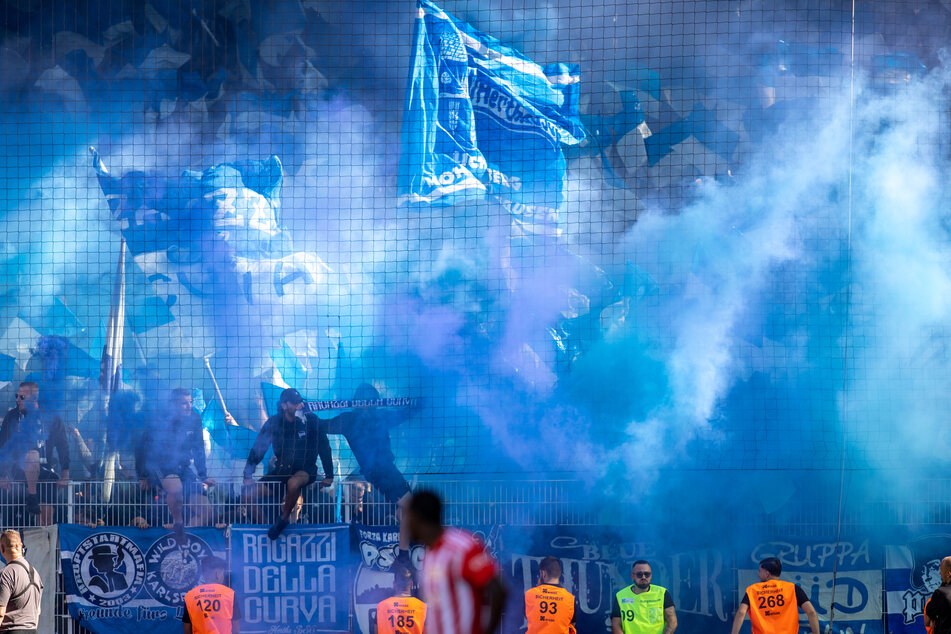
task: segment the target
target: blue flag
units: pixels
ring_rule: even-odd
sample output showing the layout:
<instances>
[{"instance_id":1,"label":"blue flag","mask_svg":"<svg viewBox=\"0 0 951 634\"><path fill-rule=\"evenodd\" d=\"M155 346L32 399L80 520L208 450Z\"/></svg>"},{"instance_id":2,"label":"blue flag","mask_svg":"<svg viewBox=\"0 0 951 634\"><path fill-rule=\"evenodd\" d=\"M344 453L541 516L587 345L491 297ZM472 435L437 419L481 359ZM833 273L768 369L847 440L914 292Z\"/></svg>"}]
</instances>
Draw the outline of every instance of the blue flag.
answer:
<instances>
[{"instance_id":1,"label":"blue flag","mask_svg":"<svg viewBox=\"0 0 951 634\"><path fill-rule=\"evenodd\" d=\"M450 16L428 0L419 0L415 40L403 123L399 189L402 202L449 205L469 199L491 198L508 210L519 225L534 233L557 233L558 211L564 199L566 163L561 146L578 144L585 136L578 109L579 68L575 65L557 64L544 68L499 41Z\"/></svg>"}]
</instances>

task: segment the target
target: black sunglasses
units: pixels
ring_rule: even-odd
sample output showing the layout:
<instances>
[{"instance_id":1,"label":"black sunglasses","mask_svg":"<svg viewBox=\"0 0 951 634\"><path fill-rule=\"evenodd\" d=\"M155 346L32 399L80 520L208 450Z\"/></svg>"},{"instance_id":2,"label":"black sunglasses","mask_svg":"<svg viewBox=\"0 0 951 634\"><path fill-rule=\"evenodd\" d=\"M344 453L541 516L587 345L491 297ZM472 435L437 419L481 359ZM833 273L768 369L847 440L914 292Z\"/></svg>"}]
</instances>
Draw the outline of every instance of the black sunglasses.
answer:
<instances>
[{"instance_id":1,"label":"black sunglasses","mask_svg":"<svg viewBox=\"0 0 951 634\"><path fill-rule=\"evenodd\" d=\"M636 577L640 577L647 578L652 576L652 572L635 572L634 575Z\"/></svg>"}]
</instances>

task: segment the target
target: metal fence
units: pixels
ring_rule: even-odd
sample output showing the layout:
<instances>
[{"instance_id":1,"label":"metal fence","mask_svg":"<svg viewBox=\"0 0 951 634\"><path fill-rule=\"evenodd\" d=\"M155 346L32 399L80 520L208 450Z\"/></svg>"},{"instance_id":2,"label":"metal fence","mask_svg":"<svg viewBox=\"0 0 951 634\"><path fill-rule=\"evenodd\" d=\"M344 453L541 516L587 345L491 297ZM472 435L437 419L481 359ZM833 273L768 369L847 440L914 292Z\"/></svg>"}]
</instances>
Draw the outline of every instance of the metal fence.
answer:
<instances>
[{"instance_id":1,"label":"metal fence","mask_svg":"<svg viewBox=\"0 0 951 634\"><path fill-rule=\"evenodd\" d=\"M511 526L592 526L602 524L638 524L620 508L607 509L590 499L590 492L582 482L571 480L467 479L440 479L428 477L413 484L436 491L446 500L445 514L446 524L475 527L505 524ZM171 521L162 491L141 488L138 482L71 481L61 486L54 482L39 483L38 496L52 522L115 526L169 526ZM916 483L914 496L883 492L871 498L847 500L841 514L843 538L901 526L936 527L951 524L951 480L935 479ZM354 475L328 488L308 487L294 516L297 523L361 523L375 525L396 525L397 519L396 505L384 499L371 485ZM204 492L192 491L184 509L190 525L223 525L239 523L271 523L277 517L283 493L278 483L267 483L253 501L242 495L242 482L221 482ZM759 533L806 537L832 535L840 519L837 500L831 493L828 497L800 501L796 509L778 514L761 513L734 519ZM0 487L0 519L4 528L36 526L42 517L27 512L25 483L6 483ZM67 615L61 575L57 576L57 634L75 634L82 631Z\"/></svg>"}]
</instances>

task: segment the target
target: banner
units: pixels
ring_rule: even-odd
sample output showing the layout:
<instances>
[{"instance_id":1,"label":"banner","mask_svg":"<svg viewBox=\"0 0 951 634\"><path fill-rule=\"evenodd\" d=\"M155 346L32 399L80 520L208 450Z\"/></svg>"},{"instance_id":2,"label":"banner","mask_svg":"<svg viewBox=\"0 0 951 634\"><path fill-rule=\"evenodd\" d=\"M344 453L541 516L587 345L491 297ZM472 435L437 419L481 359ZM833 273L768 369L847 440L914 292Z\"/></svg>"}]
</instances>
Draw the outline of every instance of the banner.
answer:
<instances>
[{"instance_id":1,"label":"banner","mask_svg":"<svg viewBox=\"0 0 951 634\"><path fill-rule=\"evenodd\" d=\"M922 614L927 601L941 584L940 561L951 552L951 534L927 534L908 538L903 544L885 546L885 587L888 630L889 634L919 633L924 631Z\"/></svg>"},{"instance_id":2,"label":"banner","mask_svg":"<svg viewBox=\"0 0 951 634\"><path fill-rule=\"evenodd\" d=\"M33 527L21 529L24 556L37 572L44 584L44 590L41 601L41 612L38 622L37 632L55 632L57 565L56 553L58 546L58 525L54 525L47 527Z\"/></svg>"},{"instance_id":3,"label":"banner","mask_svg":"<svg viewBox=\"0 0 951 634\"><path fill-rule=\"evenodd\" d=\"M97 634L177 634L182 631L183 599L187 592L201 583L200 562L209 556L225 557L225 540L221 531L210 528L194 528L187 531L187 546L182 549L169 531L157 528L143 530L135 528L115 527L93 529L76 525L60 525L59 530L62 573L69 614L83 627Z\"/></svg>"},{"instance_id":4,"label":"banner","mask_svg":"<svg viewBox=\"0 0 951 634\"><path fill-rule=\"evenodd\" d=\"M557 232L558 212L564 197L566 163L561 146L578 144L585 136L578 111L579 73L577 65L556 64L544 69L512 48L450 16L429 0L419 0L413 55L402 130L399 187L402 202L450 205L468 198L489 196L508 210L517 223L531 232L548 233Z\"/></svg>"},{"instance_id":5,"label":"banner","mask_svg":"<svg viewBox=\"0 0 951 634\"><path fill-rule=\"evenodd\" d=\"M268 634L287 631L296 634L314 634L328 632L349 632L350 550L349 527L345 525L297 525L287 527L277 541L269 540L266 526L232 526L230 539L234 587L242 614L242 634Z\"/></svg>"},{"instance_id":6,"label":"banner","mask_svg":"<svg viewBox=\"0 0 951 634\"><path fill-rule=\"evenodd\" d=\"M635 539L636 529L597 527L541 527L528 532L525 528L507 527L503 530L503 566L509 579L513 597L505 616L504 632L526 632L523 599L524 592L538 583L538 565L545 556L557 556L562 562L564 587L578 599L577 631L591 634L611 631L610 615L615 594L622 588L631 584L630 574L633 561L644 558L652 564L654 583L668 589L674 602L681 630L687 632L711 632L725 629L734 609L731 599L735 586L732 573L732 555L715 550L705 549L664 553L653 544Z\"/></svg>"},{"instance_id":7,"label":"banner","mask_svg":"<svg viewBox=\"0 0 951 634\"><path fill-rule=\"evenodd\" d=\"M779 538L757 544L745 558L738 562L737 602L741 600L747 586L757 582L758 563L768 557L777 557L782 565L781 579L795 583L803 589L817 613L822 627L830 619L833 600L833 566L837 564L835 587L835 622L839 632L849 633L878 634L883 633L882 618L882 547L870 544L869 540L845 541L836 544L834 539L811 538ZM805 614L800 612L801 631L809 632Z\"/></svg>"},{"instance_id":8,"label":"banner","mask_svg":"<svg viewBox=\"0 0 951 634\"><path fill-rule=\"evenodd\" d=\"M365 634L371 634L371 623L375 620L377 604L393 595L393 577L392 570L398 551L398 527L388 526L368 526L355 524L352 529L355 548L359 557L354 576L352 596L353 600L354 632ZM413 566L418 570L422 563L424 548L420 545L413 545L410 551L410 559Z\"/></svg>"}]
</instances>

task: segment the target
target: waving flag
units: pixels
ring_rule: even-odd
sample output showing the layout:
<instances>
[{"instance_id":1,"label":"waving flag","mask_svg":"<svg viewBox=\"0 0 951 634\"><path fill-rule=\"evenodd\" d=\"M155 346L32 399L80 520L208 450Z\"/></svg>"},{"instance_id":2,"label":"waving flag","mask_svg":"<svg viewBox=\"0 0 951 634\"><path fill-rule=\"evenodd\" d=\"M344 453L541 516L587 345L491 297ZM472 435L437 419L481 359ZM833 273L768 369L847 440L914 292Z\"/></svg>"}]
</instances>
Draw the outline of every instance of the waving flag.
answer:
<instances>
[{"instance_id":1,"label":"waving flag","mask_svg":"<svg viewBox=\"0 0 951 634\"><path fill-rule=\"evenodd\" d=\"M491 197L508 210L516 222L533 233L557 233L558 211L564 197L566 164L561 145L577 145L585 136L578 110L578 66L558 64L543 68L513 49L455 19L427 0L419 0L414 49L403 124L399 187L402 202L449 205L468 199Z\"/></svg>"}]
</instances>

